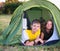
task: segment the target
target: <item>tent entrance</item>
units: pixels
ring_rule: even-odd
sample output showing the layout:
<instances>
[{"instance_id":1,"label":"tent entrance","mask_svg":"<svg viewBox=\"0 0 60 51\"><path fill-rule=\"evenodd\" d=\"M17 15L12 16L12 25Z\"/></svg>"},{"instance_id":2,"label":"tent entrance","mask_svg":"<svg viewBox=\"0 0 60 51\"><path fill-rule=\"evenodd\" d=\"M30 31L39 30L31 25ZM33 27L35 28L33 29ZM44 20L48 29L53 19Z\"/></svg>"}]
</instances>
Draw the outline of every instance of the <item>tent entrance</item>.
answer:
<instances>
[{"instance_id":1,"label":"tent entrance","mask_svg":"<svg viewBox=\"0 0 60 51\"><path fill-rule=\"evenodd\" d=\"M54 23L53 28L53 32L51 36L47 41L47 42L50 41L59 39L58 36L58 34L57 29L55 23L53 18L52 20L53 16L50 11L45 8L40 7L42 8L33 7L35 8L32 8L28 10L25 11L26 13L25 17L28 18L27 23L27 27L30 28L30 24L28 24L32 22L32 20L36 19L40 19L41 22L42 20L42 18L46 21L50 19L54 22L53 25ZM29 21L28 22L28 20L29 20Z\"/></svg>"}]
</instances>

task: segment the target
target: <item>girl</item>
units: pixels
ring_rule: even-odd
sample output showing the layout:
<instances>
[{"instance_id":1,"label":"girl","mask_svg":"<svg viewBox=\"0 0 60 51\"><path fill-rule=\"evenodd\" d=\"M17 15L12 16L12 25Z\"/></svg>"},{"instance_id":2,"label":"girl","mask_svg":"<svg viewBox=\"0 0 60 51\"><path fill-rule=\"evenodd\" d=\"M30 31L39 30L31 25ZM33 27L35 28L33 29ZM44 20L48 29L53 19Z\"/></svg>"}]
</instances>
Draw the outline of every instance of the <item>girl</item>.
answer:
<instances>
[{"instance_id":1,"label":"girl","mask_svg":"<svg viewBox=\"0 0 60 51\"><path fill-rule=\"evenodd\" d=\"M41 36L40 37L44 42L50 38L52 36L53 32L53 24L52 20L48 20L45 25L45 27L41 32Z\"/></svg>"}]
</instances>

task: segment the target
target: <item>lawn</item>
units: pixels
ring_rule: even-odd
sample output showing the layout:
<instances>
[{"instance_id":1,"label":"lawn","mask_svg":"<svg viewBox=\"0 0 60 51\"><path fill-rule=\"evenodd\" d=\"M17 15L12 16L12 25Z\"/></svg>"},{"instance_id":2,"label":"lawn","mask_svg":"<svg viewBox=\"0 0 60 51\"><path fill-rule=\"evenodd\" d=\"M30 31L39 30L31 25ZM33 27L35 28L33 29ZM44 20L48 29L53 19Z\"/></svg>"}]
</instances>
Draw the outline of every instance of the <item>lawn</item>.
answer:
<instances>
[{"instance_id":1,"label":"lawn","mask_svg":"<svg viewBox=\"0 0 60 51\"><path fill-rule=\"evenodd\" d=\"M8 27L6 26L8 26L11 19L12 15L0 15L0 35L2 31L6 28Z\"/></svg>"}]
</instances>

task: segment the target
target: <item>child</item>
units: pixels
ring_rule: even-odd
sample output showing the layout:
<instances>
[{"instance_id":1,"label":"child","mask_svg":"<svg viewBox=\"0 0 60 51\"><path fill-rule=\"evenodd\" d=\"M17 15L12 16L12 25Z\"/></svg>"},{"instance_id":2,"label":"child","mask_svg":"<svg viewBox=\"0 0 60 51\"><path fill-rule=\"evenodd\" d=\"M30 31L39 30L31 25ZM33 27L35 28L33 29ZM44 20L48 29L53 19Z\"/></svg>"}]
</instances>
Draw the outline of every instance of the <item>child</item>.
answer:
<instances>
[{"instance_id":1,"label":"child","mask_svg":"<svg viewBox=\"0 0 60 51\"><path fill-rule=\"evenodd\" d=\"M52 20L48 20L45 25L45 28L42 30L41 35L41 39L45 41L47 40L52 36L53 32L53 24Z\"/></svg>"},{"instance_id":2,"label":"child","mask_svg":"<svg viewBox=\"0 0 60 51\"><path fill-rule=\"evenodd\" d=\"M40 34L40 30L41 32L40 27L40 21L37 19L36 19L32 21L31 26L31 30L24 30L22 34L22 38L21 41L24 45L28 46L32 46L39 41L41 41L42 44L42 40L38 38Z\"/></svg>"}]
</instances>

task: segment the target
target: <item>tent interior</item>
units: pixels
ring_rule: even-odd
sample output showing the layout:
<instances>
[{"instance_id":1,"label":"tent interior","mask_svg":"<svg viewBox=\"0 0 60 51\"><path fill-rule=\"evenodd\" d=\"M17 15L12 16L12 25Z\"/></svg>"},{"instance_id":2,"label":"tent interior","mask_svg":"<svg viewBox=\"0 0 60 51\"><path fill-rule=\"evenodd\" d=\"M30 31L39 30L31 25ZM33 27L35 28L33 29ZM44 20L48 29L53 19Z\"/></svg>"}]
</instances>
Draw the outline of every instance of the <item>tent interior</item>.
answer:
<instances>
[{"instance_id":1,"label":"tent interior","mask_svg":"<svg viewBox=\"0 0 60 51\"><path fill-rule=\"evenodd\" d=\"M36 19L40 19L41 22L43 18L45 22L46 21L50 19L54 22L54 28L52 36L45 42L47 42L55 40L58 40L59 39L58 34L58 32L54 21L53 16L49 10L45 8L41 7L42 8L34 7L33 8L29 8L31 9L25 11L24 14L24 18L23 16L24 19L27 18L27 24L26 26L26 21L23 21L23 29L29 28L28 29L30 28L30 24L32 21L32 20ZM53 44L54 44L54 43L53 42Z\"/></svg>"},{"instance_id":2,"label":"tent interior","mask_svg":"<svg viewBox=\"0 0 60 51\"><path fill-rule=\"evenodd\" d=\"M42 16L45 20L52 19L52 15L49 10L46 9L41 7L42 8L40 8L36 7L32 8L26 11L28 16L31 22L33 19L37 19L35 18L40 19Z\"/></svg>"}]
</instances>

